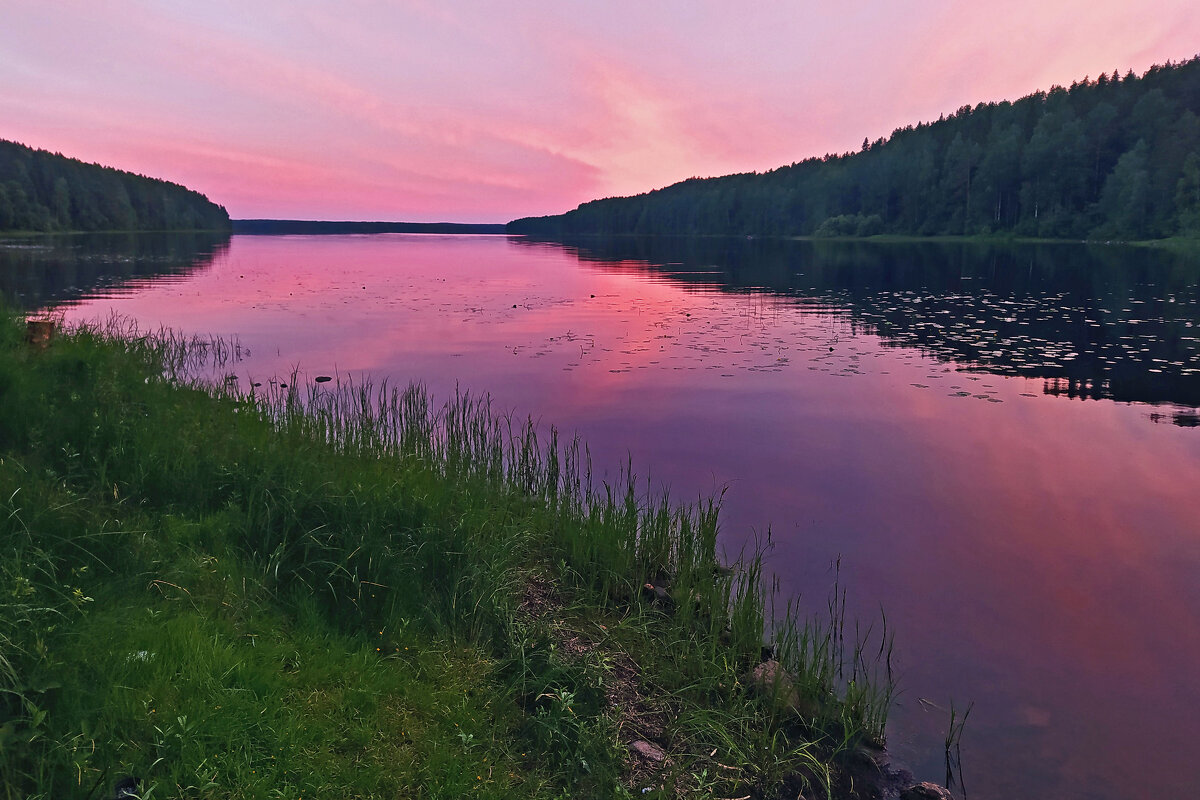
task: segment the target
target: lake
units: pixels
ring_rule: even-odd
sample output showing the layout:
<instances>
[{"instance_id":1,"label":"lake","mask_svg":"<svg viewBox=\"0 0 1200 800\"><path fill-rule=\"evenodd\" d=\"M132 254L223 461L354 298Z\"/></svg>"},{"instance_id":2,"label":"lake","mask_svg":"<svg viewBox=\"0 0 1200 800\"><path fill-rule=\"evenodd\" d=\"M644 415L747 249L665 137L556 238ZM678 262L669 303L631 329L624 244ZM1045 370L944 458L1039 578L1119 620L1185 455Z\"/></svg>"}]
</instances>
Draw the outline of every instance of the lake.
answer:
<instances>
[{"instance_id":1,"label":"lake","mask_svg":"<svg viewBox=\"0 0 1200 800\"><path fill-rule=\"evenodd\" d=\"M76 237L4 241L0 248L0 288L30 307L57 306L68 320L127 315L143 325L237 337L250 355L235 367L242 385L292 372L423 382L439 398L459 388L490 392L495 406L579 433L610 477L631 456L636 472L686 502L725 491L722 533L728 551L769 539L767 563L785 597L798 594L815 611L824 608L838 558L851 612L868 624L884 611L894 635L901 693L889 724L889 748L924 780L945 780L942 746L951 707L975 703L963 736L963 777L969 798L1106 798L1190 796L1200 782L1194 765L1200 734L1200 392L1200 257L1113 246L824 243L738 239L627 239L563 244L504 237L383 234L354 236Z\"/></svg>"}]
</instances>

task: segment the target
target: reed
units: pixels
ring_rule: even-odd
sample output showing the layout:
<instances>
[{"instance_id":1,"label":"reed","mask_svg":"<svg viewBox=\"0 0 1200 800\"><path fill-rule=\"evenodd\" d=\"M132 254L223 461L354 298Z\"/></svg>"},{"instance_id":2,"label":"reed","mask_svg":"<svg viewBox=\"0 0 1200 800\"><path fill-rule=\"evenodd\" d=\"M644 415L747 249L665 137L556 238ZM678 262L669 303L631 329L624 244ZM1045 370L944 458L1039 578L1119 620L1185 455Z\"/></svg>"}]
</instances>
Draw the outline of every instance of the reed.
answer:
<instances>
[{"instance_id":1,"label":"reed","mask_svg":"<svg viewBox=\"0 0 1200 800\"><path fill-rule=\"evenodd\" d=\"M966 790L962 774L961 751L961 738L974 703L970 701L960 717L952 700L949 712L949 723L944 742L944 752L946 772L945 786L952 789L957 786L965 798Z\"/></svg>"},{"instance_id":2,"label":"reed","mask_svg":"<svg viewBox=\"0 0 1200 800\"><path fill-rule=\"evenodd\" d=\"M496 413L489 398L460 391L438 404L423 387L346 380L305 385L296 374L259 385L230 376L242 352L236 343L139 330L120 320L75 328L36 352L24 344L18 319L0 326L0 548L0 689L3 693L0 775L9 797L83 795L126 771L144 778L147 796L349 796L420 790L429 796L554 796L561 792L621 792L625 712L610 700L617 682L663 720L659 738L671 744L675 793L686 794L717 751L737 763L713 768L728 791L751 784L761 791L797 769L828 791L828 756L860 738L882 739L892 690L889 633L867 629L847 637L844 593L823 621L805 616L793 602L774 615L759 550L730 559L720 550L720 498L682 505L625 466L615 482L596 481L586 445L534 420ZM748 693L741 677L761 659L764 631L772 631L777 657L823 711L800 731L794 718ZM531 614L527 599L540 584L554 587L546 615ZM644 596L647 582L669 592L670 604Z\"/></svg>"}]
</instances>

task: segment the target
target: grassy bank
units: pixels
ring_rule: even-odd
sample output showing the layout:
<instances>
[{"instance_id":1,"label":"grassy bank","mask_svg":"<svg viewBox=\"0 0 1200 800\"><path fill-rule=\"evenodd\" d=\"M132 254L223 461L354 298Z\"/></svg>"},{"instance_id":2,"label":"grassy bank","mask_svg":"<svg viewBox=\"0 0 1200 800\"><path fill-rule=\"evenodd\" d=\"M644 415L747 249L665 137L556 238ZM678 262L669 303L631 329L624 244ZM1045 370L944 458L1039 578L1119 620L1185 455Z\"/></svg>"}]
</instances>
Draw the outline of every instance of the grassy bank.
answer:
<instances>
[{"instance_id":1,"label":"grassy bank","mask_svg":"<svg viewBox=\"0 0 1200 800\"><path fill-rule=\"evenodd\" d=\"M725 569L717 549L717 504L686 509L646 495L632 476L618 485L593 487L586 448L526 423L495 416L486 401L460 395L437 407L420 388L269 384L241 389L221 377L237 346L119 329L81 328L43 344L28 342L22 318L0 318L0 796L106 798L123 775L139 778L143 797L299 798L384 797L776 796L783 782L811 797L839 794L847 782L838 760L864 740L881 739L888 703L886 637L862 644L846 640L839 600L812 620L768 619L759 560L750 556ZM763 627L775 630L776 658L793 678L758 692L746 674L763 660Z\"/></svg>"}]
</instances>

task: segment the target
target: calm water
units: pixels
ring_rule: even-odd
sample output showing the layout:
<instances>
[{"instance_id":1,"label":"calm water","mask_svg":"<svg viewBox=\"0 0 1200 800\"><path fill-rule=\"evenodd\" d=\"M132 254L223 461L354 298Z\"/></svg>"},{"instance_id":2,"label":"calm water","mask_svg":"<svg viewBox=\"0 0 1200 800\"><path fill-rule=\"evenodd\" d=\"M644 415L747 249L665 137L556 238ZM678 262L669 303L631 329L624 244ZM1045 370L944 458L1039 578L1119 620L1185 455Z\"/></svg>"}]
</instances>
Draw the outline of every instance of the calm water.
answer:
<instances>
[{"instance_id":1,"label":"calm water","mask_svg":"<svg viewBox=\"0 0 1200 800\"><path fill-rule=\"evenodd\" d=\"M597 464L619 465L626 456L683 500L727 488L723 535L731 550L771 529L770 565L784 590L822 608L838 556L853 608L869 620L883 607L896 634L902 693L891 724L891 748L924 779L945 779L940 747L950 704L975 703L964 737L964 776L969 798L1194 797L1200 724L1200 488L1200 265L1163 254L1110 248L821 245L743 240L624 241L566 246L504 237L378 236L256 237L143 244L71 238L51 247L0 247L0 291L21 291L29 304L61 303L70 319L126 314L147 325L238 336L252 356L238 367L243 380L260 380L299 367L310 375L371 373L398 381L421 380L442 397L456 386L491 392L499 407L532 414L589 440ZM45 278L61 273L75 289Z\"/></svg>"}]
</instances>

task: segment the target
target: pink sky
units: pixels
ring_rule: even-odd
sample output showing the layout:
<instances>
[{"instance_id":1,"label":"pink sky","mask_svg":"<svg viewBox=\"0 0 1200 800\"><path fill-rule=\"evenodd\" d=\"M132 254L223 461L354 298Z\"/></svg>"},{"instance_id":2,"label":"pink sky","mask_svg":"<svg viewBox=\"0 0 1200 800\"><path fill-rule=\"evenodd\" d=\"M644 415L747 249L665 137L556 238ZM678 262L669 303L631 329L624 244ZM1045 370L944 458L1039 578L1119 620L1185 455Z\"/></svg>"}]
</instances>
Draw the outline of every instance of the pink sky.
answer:
<instances>
[{"instance_id":1,"label":"pink sky","mask_svg":"<svg viewBox=\"0 0 1200 800\"><path fill-rule=\"evenodd\" d=\"M1016 97L1087 76L1191 58L1200 48L1200 12L1194 0L1013 0L1003 4L936 0L848 4L806 2L717 3L687 0L648 3L546 0L523 2L404 0L54 0L4 0L0 21L0 138L183 183L225 205L233 217L492 222L563 211L595 197L638 193L693 176L768 169L815 155L857 149L861 141L975 102Z\"/></svg>"}]
</instances>

